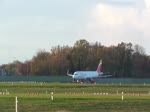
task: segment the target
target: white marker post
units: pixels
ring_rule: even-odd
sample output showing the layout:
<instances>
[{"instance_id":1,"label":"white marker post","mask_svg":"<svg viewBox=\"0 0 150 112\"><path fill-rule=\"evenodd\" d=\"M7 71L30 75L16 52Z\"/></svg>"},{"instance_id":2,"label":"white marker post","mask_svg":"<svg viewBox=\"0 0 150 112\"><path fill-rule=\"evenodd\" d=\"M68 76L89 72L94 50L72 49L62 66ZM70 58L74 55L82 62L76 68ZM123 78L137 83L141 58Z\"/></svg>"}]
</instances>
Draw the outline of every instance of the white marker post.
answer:
<instances>
[{"instance_id":1,"label":"white marker post","mask_svg":"<svg viewBox=\"0 0 150 112\"><path fill-rule=\"evenodd\" d=\"M51 92L51 99L53 102L53 92Z\"/></svg>"},{"instance_id":2,"label":"white marker post","mask_svg":"<svg viewBox=\"0 0 150 112\"><path fill-rule=\"evenodd\" d=\"M15 101L16 105L16 112L18 112L17 106L18 100L17 99L17 95L16 97L16 103Z\"/></svg>"},{"instance_id":3,"label":"white marker post","mask_svg":"<svg viewBox=\"0 0 150 112\"><path fill-rule=\"evenodd\" d=\"M121 82L120 85L121 87Z\"/></svg>"},{"instance_id":4,"label":"white marker post","mask_svg":"<svg viewBox=\"0 0 150 112\"><path fill-rule=\"evenodd\" d=\"M124 100L123 91L122 93L122 102Z\"/></svg>"}]
</instances>

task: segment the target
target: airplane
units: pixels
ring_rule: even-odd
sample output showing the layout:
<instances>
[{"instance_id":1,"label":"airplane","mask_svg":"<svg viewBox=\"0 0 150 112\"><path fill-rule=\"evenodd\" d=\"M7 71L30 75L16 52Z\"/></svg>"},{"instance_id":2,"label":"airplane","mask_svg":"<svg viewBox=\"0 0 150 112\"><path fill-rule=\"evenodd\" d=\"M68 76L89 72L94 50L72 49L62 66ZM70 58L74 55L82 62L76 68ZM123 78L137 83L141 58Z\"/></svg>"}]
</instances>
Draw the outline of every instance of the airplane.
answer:
<instances>
[{"instance_id":1,"label":"airplane","mask_svg":"<svg viewBox=\"0 0 150 112\"><path fill-rule=\"evenodd\" d=\"M99 64L96 71L77 71L73 73L75 74L69 74L69 71L67 71L67 75L72 77L74 82L79 82L80 79L82 84L83 82L84 84L84 80L88 79L91 83L94 83L94 79L97 78L109 77L113 75L108 75L108 73L103 73L102 70L102 60L100 60Z\"/></svg>"}]
</instances>

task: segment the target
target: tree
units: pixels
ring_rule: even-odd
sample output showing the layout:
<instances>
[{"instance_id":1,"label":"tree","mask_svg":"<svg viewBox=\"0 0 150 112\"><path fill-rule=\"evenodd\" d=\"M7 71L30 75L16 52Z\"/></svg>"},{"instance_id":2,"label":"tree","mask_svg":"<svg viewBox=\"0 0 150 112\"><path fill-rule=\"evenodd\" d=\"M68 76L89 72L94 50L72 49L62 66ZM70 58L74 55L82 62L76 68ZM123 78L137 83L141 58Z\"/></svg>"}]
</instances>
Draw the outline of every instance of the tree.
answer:
<instances>
[{"instance_id":1,"label":"tree","mask_svg":"<svg viewBox=\"0 0 150 112\"><path fill-rule=\"evenodd\" d=\"M76 41L73 47L65 46L60 46L52 47L49 52L48 52L44 50L39 50L36 55L32 58L32 60L24 62L24 63L17 61L14 62L6 65L1 66L1 70L2 69L6 71L7 75L18 75L22 76L29 75L41 76L48 75L46 76L57 75L66 75L68 68L71 73L72 73L77 70L95 70L100 59L104 60L103 61L103 72L109 72L114 75L115 73L115 77L150 77L150 56L147 56L143 47L139 45L134 45L133 47L132 43L123 43L125 42L120 43L116 46L111 46L107 47L102 45L98 42L92 43L90 43L84 39L83 39Z\"/></svg>"},{"instance_id":2,"label":"tree","mask_svg":"<svg viewBox=\"0 0 150 112\"><path fill-rule=\"evenodd\" d=\"M117 61L116 59L117 68L116 69L118 78L119 77L131 77L132 73L132 52L133 54L132 44L130 43L123 43L123 41L120 45L119 43L116 49L116 57Z\"/></svg>"},{"instance_id":3,"label":"tree","mask_svg":"<svg viewBox=\"0 0 150 112\"><path fill-rule=\"evenodd\" d=\"M134 54L145 55L145 49L141 46L137 44L135 44L133 50L134 48Z\"/></svg>"},{"instance_id":4,"label":"tree","mask_svg":"<svg viewBox=\"0 0 150 112\"><path fill-rule=\"evenodd\" d=\"M32 62L32 74L35 75L49 75L49 69L48 66L49 68L47 61L48 63L48 59L49 53L47 52L44 51L46 50L40 50L37 54L37 56L33 57Z\"/></svg>"}]
</instances>

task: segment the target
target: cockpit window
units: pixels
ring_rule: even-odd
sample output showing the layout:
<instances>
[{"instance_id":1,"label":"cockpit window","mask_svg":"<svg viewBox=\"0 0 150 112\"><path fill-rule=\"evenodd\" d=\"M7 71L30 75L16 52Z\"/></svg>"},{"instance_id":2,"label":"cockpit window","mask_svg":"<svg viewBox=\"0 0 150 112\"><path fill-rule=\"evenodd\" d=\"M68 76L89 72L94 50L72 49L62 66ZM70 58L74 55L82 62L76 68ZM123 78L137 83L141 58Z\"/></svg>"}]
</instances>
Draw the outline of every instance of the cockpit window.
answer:
<instances>
[{"instance_id":1,"label":"cockpit window","mask_svg":"<svg viewBox=\"0 0 150 112\"><path fill-rule=\"evenodd\" d=\"M77 75L76 71L74 74L75 75Z\"/></svg>"}]
</instances>

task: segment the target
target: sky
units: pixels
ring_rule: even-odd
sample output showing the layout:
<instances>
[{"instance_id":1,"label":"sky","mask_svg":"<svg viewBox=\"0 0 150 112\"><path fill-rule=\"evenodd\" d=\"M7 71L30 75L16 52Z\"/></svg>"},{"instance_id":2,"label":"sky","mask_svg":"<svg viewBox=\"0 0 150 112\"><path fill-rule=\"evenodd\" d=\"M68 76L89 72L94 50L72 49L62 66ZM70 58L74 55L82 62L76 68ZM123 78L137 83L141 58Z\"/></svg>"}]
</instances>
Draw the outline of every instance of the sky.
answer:
<instances>
[{"instance_id":1,"label":"sky","mask_svg":"<svg viewBox=\"0 0 150 112\"><path fill-rule=\"evenodd\" d=\"M0 0L0 65L3 64L11 63L15 60L23 61L27 60L31 60L36 54L41 49L49 52L51 48L59 45L61 46L66 45L73 46L77 40L84 39L91 43L96 41L100 42L104 46L116 45L122 42L137 44L143 47L147 55L150 55L150 30L150 0Z\"/></svg>"}]
</instances>

